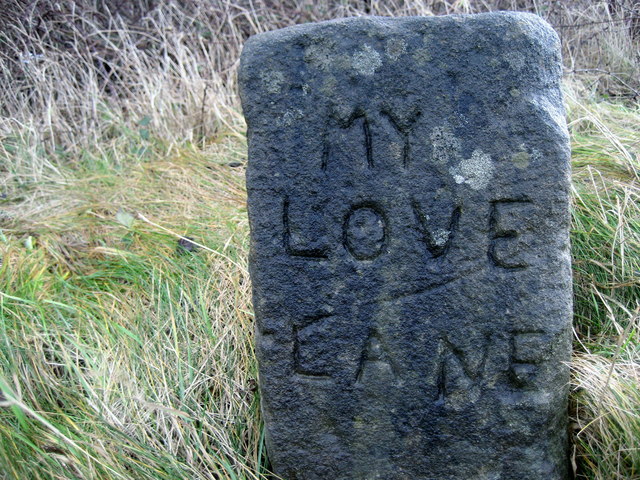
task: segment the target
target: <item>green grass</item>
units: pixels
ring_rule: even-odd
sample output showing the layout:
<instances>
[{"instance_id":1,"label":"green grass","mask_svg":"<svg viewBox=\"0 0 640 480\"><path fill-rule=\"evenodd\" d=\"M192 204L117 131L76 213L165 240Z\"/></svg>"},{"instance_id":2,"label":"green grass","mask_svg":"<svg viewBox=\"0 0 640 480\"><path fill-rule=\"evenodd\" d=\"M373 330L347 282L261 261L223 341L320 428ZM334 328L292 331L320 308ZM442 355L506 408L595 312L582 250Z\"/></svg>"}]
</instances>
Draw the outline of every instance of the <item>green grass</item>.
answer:
<instances>
[{"instance_id":1,"label":"green grass","mask_svg":"<svg viewBox=\"0 0 640 480\"><path fill-rule=\"evenodd\" d=\"M55 207L36 216L35 221L17 217L3 232L0 277L0 384L5 408L0 410L0 464L7 466L9 478L256 478L263 467L263 447L259 425L248 274L246 270L247 228L243 186L243 170L228 167L229 148L242 149L244 145L231 136L204 152L192 149L153 152L153 162L130 157L126 171L117 163L80 164L66 171L66 183L47 191ZM178 246L178 238L159 227L168 228L207 247L191 252Z\"/></svg>"},{"instance_id":2,"label":"green grass","mask_svg":"<svg viewBox=\"0 0 640 480\"><path fill-rule=\"evenodd\" d=\"M640 176L640 105L611 102L590 95L574 83L567 91L568 117L572 139L573 189L572 229L571 233L574 280L574 311L575 353L572 367L573 373L572 413L574 422L573 460L582 478L602 480L640 479Z\"/></svg>"},{"instance_id":3,"label":"green grass","mask_svg":"<svg viewBox=\"0 0 640 480\"><path fill-rule=\"evenodd\" d=\"M628 317L623 309L637 309L640 304L640 132L638 125L640 110L637 104L632 106L593 99L588 103L574 91L568 96L569 118L572 134L573 180L574 201L573 208L572 251L574 259L576 331L580 338L590 343L592 338L597 341L607 335L619 335L625 323L617 319Z\"/></svg>"}]
</instances>

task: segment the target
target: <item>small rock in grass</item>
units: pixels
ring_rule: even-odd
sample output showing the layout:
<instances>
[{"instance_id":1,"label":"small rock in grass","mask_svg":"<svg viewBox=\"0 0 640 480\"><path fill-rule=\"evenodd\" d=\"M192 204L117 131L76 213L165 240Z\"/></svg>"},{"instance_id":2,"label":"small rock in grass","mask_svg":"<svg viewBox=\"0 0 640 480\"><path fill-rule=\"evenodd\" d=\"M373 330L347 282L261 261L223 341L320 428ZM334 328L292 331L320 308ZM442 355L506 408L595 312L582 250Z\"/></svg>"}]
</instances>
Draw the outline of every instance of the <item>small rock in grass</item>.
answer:
<instances>
[{"instance_id":1,"label":"small rock in grass","mask_svg":"<svg viewBox=\"0 0 640 480\"><path fill-rule=\"evenodd\" d=\"M183 237L178 240L177 245L177 253L194 252L199 248L197 244L193 243L192 238L188 237Z\"/></svg>"}]
</instances>

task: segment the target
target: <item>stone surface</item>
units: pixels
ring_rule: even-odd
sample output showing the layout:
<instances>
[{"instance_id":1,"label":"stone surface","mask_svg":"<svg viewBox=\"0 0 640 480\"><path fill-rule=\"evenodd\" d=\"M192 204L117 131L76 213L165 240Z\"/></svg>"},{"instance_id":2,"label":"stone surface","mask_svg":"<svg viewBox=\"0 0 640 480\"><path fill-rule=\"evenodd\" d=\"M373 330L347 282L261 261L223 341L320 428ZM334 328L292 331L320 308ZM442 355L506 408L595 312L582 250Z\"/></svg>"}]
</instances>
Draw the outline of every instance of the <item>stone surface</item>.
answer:
<instances>
[{"instance_id":1,"label":"stone surface","mask_svg":"<svg viewBox=\"0 0 640 480\"><path fill-rule=\"evenodd\" d=\"M535 15L502 13L429 18L356 18L298 26L255 36L248 41L241 58L240 86L249 139L248 189L251 236L251 270L256 318L260 384L268 450L275 472L285 479L421 479L546 480L566 478L566 414L571 308L570 258L568 240L569 150L559 83L561 73L558 39L550 27Z\"/></svg>"}]
</instances>

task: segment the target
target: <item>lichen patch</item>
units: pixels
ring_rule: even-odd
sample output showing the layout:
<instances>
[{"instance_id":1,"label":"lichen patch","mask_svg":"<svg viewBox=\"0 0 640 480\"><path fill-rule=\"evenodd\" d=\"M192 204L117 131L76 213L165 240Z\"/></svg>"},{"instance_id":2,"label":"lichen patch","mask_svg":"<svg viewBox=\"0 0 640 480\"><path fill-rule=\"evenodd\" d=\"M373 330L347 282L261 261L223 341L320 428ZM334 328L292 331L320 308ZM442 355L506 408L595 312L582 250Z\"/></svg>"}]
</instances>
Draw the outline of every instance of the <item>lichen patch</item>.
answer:
<instances>
[{"instance_id":1,"label":"lichen patch","mask_svg":"<svg viewBox=\"0 0 640 480\"><path fill-rule=\"evenodd\" d=\"M304 61L313 67L323 70L328 70L335 61L331 49L325 45L317 44L312 44L305 48L304 55Z\"/></svg>"},{"instance_id":2,"label":"lichen patch","mask_svg":"<svg viewBox=\"0 0 640 480\"><path fill-rule=\"evenodd\" d=\"M426 47L424 47L415 50L414 54L412 55L413 59L419 66L423 66L432 60L430 49Z\"/></svg>"},{"instance_id":3,"label":"lichen patch","mask_svg":"<svg viewBox=\"0 0 640 480\"><path fill-rule=\"evenodd\" d=\"M404 39L400 38L392 38L387 41L386 45L385 50L386 55L393 61L397 61L402 55L406 53L407 44Z\"/></svg>"},{"instance_id":4,"label":"lichen patch","mask_svg":"<svg viewBox=\"0 0 640 480\"><path fill-rule=\"evenodd\" d=\"M286 112L278 122L279 126L284 127L288 127L292 125L303 118L304 118L304 112L299 109L293 109L295 110L290 110Z\"/></svg>"},{"instance_id":5,"label":"lichen patch","mask_svg":"<svg viewBox=\"0 0 640 480\"><path fill-rule=\"evenodd\" d=\"M468 184L472 189L477 190L482 189L487 187L493 175L494 168L493 163L489 155L483 153L480 149L476 149L468 159L463 159L457 166L449 168L450 173L453 177L455 182L459 184Z\"/></svg>"},{"instance_id":6,"label":"lichen patch","mask_svg":"<svg viewBox=\"0 0 640 480\"><path fill-rule=\"evenodd\" d=\"M436 230L432 235L432 241L436 246L440 247L444 246L447 242L449 238L450 234L450 231L443 229L436 229Z\"/></svg>"},{"instance_id":7,"label":"lichen patch","mask_svg":"<svg viewBox=\"0 0 640 480\"><path fill-rule=\"evenodd\" d=\"M360 74L366 76L370 76L374 74L378 68L382 66L382 62L381 55L369 45L364 45L362 50L358 51L353 54L351 63L354 70L355 70Z\"/></svg>"},{"instance_id":8,"label":"lichen patch","mask_svg":"<svg viewBox=\"0 0 640 480\"><path fill-rule=\"evenodd\" d=\"M514 154L512 157L512 161L517 168L522 169L528 167L530 159L530 155L527 151L523 150Z\"/></svg>"},{"instance_id":9,"label":"lichen patch","mask_svg":"<svg viewBox=\"0 0 640 480\"><path fill-rule=\"evenodd\" d=\"M267 92L273 94L277 94L281 92L282 87L285 83L286 79L283 73L278 71L270 71L261 73L260 78L264 86L264 88Z\"/></svg>"}]
</instances>

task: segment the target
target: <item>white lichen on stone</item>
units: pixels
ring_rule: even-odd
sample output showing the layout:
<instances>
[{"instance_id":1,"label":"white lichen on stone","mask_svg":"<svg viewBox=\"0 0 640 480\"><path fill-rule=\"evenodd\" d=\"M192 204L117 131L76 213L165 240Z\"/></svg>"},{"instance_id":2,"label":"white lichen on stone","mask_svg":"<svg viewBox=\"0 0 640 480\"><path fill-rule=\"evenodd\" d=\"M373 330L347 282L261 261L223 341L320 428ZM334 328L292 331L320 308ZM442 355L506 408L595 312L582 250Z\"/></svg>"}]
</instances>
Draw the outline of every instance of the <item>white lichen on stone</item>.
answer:
<instances>
[{"instance_id":1,"label":"white lichen on stone","mask_svg":"<svg viewBox=\"0 0 640 480\"><path fill-rule=\"evenodd\" d=\"M494 168L493 163L489 155L483 153L480 149L476 149L468 159L464 159L456 166L449 169L450 173L456 183L469 185L472 189L477 190L484 188L488 185L493 175Z\"/></svg>"},{"instance_id":2,"label":"white lichen on stone","mask_svg":"<svg viewBox=\"0 0 640 480\"><path fill-rule=\"evenodd\" d=\"M338 83L335 77L327 73L324 76L320 90L325 96L330 98L334 96L336 92Z\"/></svg>"},{"instance_id":3,"label":"white lichen on stone","mask_svg":"<svg viewBox=\"0 0 640 480\"><path fill-rule=\"evenodd\" d=\"M277 94L281 92L282 87L285 83L286 79L283 73L278 71L261 72L260 78L264 86L264 88L267 92L273 94Z\"/></svg>"},{"instance_id":4,"label":"white lichen on stone","mask_svg":"<svg viewBox=\"0 0 640 480\"><path fill-rule=\"evenodd\" d=\"M433 38L431 34L424 34L422 39L423 47L418 48L413 50L412 59L413 57L414 62L420 66L423 66L432 60L433 42Z\"/></svg>"},{"instance_id":5,"label":"white lichen on stone","mask_svg":"<svg viewBox=\"0 0 640 480\"><path fill-rule=\"evenodd\" d=\"M306 47L304 54L304 61L313 67L323 70L328 70L334 62L332 51L327 45L313 44Z\"/></svg>"},{"instance_id":6,"label":"white lichen on stone","mask_svg":"<svg viewBox=\"0 0 640 480\"><path fill-rule=\"evenodd\" d=\"M460 142L453 134L448 126L435 127L430 136L433 152L432 156L435 162L441 164L445 164L459 157L459 152L461 147Z\"/></svg>"},{"instance_id":7,"label":"white lichen on stone","mask_svg":"<svg viewBox=\"0 0 640 480\"><path fill-rule=\"evenodd\" d=\"M541 160L542 155L539 150L535 149L532 149L530 157L531 157L531 160L537 163Z\"/></svg>"},{"instance_id":8,"label":"white lichen on stone","mask_svg":"<svg viewBox=\"0 0 640 480\"><path fill-rule=\"evenodd\" d=\"M511 158L512 161L517 168L522 169L526 168L533 162L538 165L541 160L541 155L540 151L534 148L528 148L524 143L520 143L518 151L513 154Z\"/></svg>"},{"instance_id":9,"label":"white lichen on stone","mask_svg":"<svg viewBox=\"0 0 640 480\"><path fill-rule=\"evenodd\" d=\"M444 246L447 242L449 238L450 234L450 231L442 229L438 229L433 233L432 234L432 241L436 246L440 247Z\"/></svg>"},{"instance_id":10,"label":"white lichen on stone","mask_svg":"<svg viewBox=\"0 0 640 480\"><path fill-rule=\"evenodd\" d=\"M391 60L396 61L400 58L400 56L406 53L407 44L404 39L400 38L391 38L386 42L385 53Z\"/></svg>"},{"instance_id":11,"label":"white lichen on stone","mask_svg":"<svg viewBox=\"0 0 640 480\"><path fill-rule=\"evenodd\" d=\"M355 52L352 57L351 65L359 74L367 76L373 75L378 68L382 65L381 55L369 45L364 45L362 50Z\"/></svg>"}]
</instances>

